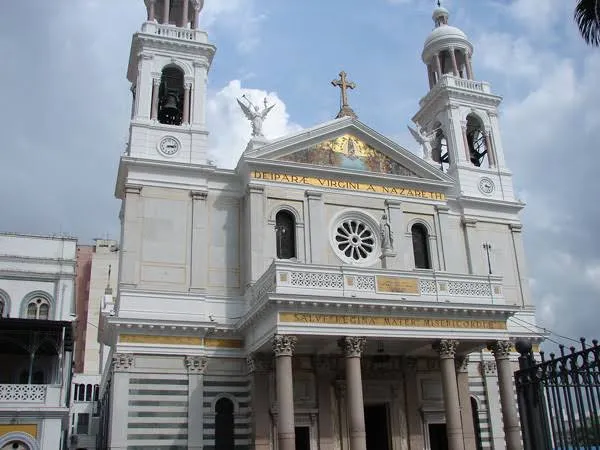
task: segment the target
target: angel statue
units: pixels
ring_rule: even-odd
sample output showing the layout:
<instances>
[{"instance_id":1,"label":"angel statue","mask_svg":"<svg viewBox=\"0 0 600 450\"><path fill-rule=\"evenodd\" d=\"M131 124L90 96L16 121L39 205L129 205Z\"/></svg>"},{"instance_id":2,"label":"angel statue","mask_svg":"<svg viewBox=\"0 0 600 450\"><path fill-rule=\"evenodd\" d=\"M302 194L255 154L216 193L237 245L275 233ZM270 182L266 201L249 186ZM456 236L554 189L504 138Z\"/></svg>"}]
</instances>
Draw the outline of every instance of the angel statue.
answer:
<instances>
[{"instance_id":1,"label":"angel statue","mask_svg":"<svg viewBox=\"0 0 600 450\"><path fill-rule=\"evenodd\" d=\"M254 105L244 94L241 98L245 99L248 104L243 103L240 99L236 99L239 105L247 118L251 121L252 127L252 137L264 137L262 130L263 123L267 115L275 105L268 106L266 97L264 100L264 107L261 112L258 106Z\"/></svg>"},{"instance_id":2,"label":"angel statue","mask_svg":"<svg viewBox=\"0 0 600 450\"><path fill-rule=\"evenodd\" d=\"M391 225L388 219L387 214L383 214L379 225L381 241L382 252L385 256L393 253L393 233L391 229Z\"/></svg>"},{"instance_id":3,"label":"angel statue","mask_svg":"<svg viewBox=\"0 0 600 450\"><path fill-rule=\"evenodd\" d=\"M435 137L435 133L431 133L427 134L418 124L416 129L414 129L408 125L406 125L414 138L421 146L423 153L423 158L427 161L432 161L432 142Z\"/></svg>"}]
</instances>

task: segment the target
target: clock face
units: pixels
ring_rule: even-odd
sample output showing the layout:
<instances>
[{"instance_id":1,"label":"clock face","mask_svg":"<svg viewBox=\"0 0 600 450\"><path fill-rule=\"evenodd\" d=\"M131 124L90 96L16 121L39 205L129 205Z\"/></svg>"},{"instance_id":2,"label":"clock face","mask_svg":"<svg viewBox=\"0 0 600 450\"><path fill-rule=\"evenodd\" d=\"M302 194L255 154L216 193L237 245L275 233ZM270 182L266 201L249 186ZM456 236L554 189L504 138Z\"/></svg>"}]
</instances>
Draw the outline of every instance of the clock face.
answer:
<instances>
[{"instance_id":1,"label":"clock face","mask_svg":"<svg viewBox=\"0 0 600 450\"><path fill-rule=\"evenodd\" d=\"M486 177L480 179L479 184L478 186L480 191L485 194L490 194L494 191L495 187L494 182L490 179Z\"/></svg>"},{"instance_id":2,"label":"clock face","mask_svg":"<svg viewBox=\"0 0 600 450\"><path fill-rule=\"evenodd\" d=\"M168 156L173 156L179 151L180 145L179 141L175 138L170 136L166 136L160 141L159 146L159 150L163 155Z\"/></svg>"}]
</instances>

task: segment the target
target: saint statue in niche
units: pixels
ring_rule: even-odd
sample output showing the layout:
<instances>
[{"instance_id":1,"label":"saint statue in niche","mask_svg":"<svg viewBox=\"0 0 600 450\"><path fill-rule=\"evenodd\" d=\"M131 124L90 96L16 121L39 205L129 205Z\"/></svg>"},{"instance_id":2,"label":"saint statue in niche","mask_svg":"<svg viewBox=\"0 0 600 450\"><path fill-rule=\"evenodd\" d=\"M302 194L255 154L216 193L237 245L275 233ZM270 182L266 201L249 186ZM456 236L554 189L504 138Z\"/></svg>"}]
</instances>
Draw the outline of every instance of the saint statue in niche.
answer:
<instances>
[{"instance_id":1,"label":"saint statue in niche","mask_svg":"<svg viewBox=\"0 0 600 450\"><path fill-rule=\"evenodd\" d=\"M391 225L388 219L387 214L384 213L382 216L379 226L380 226L380 232L382 251L383 255L388 255L393 253L393 233L391 229Z\"/></svg>"}]
</instances>

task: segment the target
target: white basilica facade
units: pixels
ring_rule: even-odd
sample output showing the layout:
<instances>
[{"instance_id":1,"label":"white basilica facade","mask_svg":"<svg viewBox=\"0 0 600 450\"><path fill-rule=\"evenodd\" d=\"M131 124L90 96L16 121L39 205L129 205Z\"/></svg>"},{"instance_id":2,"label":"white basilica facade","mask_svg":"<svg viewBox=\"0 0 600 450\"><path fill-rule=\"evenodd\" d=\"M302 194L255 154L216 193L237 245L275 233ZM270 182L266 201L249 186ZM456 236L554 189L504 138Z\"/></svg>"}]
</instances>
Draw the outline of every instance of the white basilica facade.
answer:
<instances>
[{"instance_id":1,"label":"white basilica facade","mask_svg":"<svg viewBox=\"0 0 600 450\"><path fill-rule=\"evenodd\" d=\"M216 49L196 24L203 0L145 0L149 16L133 39L128 74L134 95L128 151L121 157L115 195L122 200L122 228L118 291L115 306L103 309L100 340L111 348L112 364L104 373L100 390L101 427L98 448L121 449L290 450L521 449L519 422L514 400L512 344L516 338L538 339L521 324L534 321L534 307L529 293L519 214L524 206L515 196L511 173L505 160L498 117L500 97L492 93L489 83L475 80L472 64L473 47L463 32L448 24L448 11L438 6L433 13L435 28L427 38L422 54L431 88L420 101L413 132L424 150L422 159L359 121L347 103L345 74L336 82L344 97L337 119L272 141L261 136L262 115L253 122L253 137L234 170L222 169L210 163L205 119L207 76ZM263 112L246 105L248 116Z\"/></svg>"}]
</instances>

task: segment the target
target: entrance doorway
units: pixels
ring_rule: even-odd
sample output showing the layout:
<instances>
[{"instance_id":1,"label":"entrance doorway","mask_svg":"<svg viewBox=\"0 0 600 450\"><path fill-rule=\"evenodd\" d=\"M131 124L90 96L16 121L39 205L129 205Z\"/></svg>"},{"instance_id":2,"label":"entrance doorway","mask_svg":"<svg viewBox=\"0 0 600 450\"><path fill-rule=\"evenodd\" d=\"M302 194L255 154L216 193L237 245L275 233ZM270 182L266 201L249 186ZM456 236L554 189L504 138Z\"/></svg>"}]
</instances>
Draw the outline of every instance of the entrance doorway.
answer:
<instances>
[{"instance_id":1,"label":"entrance doorway","mask_svg":"<svg viewBox=\"0 0 600 450\"><path fill-rule=\"evenodd\" d=\"M374 404L372 405L365 405L364 409L365 415L366 444L367 450L390 450L390 444L388 424L388 411L387 404Z\"/></svg>"},{"instance_id":2,"label":"entrance doorway","mask_svg":"<svg viewBox=\"0 0 600 450\"><path fill-rule=\"evenodd\" d=\"M430 446L430 450L448 450L448 444L446 430L446 424L434 423L430 423L428 426Z\"/></svg>"},{"instance_id":3,"label":"entrance doorway","mask_svg":"<svg viewBox=\"0 0 600 450\"><path fill-rule=\"evenodd\" d=\"M310 428L306 426L301 426L299 427L295 427L295 450L310 450Z\"/></svg>"}]
</instances>

